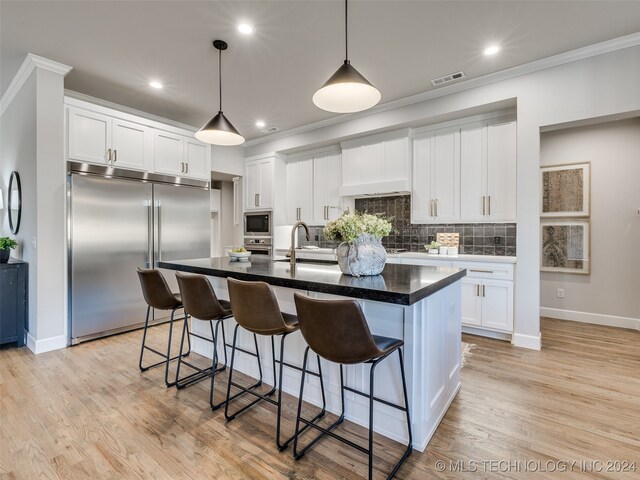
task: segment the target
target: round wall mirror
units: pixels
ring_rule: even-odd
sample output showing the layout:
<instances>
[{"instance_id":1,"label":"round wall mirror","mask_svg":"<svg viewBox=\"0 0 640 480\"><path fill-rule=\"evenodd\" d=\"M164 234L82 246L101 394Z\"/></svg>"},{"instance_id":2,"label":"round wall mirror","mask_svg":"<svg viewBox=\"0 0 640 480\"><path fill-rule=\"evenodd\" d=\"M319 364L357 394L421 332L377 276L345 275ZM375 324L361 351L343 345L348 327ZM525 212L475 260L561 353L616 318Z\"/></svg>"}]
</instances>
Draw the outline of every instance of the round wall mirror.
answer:
<instances>
[{"instance_id":1,"label":"round wall mirror","mask_svg":"<svg viewBox=\"0 0 640 480\"><path fill-rule=\"evenodd\" d=\"M8 214L10 229L12 234L17 234L19 230L21 220L22 200L22 196L20 176L16 170L11 173L9 184L8 207Z\"/></svg>"}]
</instances>

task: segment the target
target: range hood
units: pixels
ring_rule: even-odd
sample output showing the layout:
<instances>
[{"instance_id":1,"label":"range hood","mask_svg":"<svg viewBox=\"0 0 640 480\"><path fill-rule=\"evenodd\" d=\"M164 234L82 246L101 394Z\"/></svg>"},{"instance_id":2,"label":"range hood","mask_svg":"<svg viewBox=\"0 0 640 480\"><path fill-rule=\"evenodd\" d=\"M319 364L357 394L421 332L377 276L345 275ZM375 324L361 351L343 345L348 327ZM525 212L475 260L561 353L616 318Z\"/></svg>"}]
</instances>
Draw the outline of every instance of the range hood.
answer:
<instances>
[{"instance_id":1,"label":"range hood","mask_svg":"<svg viewBox=\"0 0 640 480\"><path fill-rule=\"evenodd\" d=\"M411 193L410 179L403 179L384 182L370 183L365 184L345 185L340 188L339 193L340 196L353 196L357 197L372 196L381 196L406 195Z\"/></svg>"}]
</instances>

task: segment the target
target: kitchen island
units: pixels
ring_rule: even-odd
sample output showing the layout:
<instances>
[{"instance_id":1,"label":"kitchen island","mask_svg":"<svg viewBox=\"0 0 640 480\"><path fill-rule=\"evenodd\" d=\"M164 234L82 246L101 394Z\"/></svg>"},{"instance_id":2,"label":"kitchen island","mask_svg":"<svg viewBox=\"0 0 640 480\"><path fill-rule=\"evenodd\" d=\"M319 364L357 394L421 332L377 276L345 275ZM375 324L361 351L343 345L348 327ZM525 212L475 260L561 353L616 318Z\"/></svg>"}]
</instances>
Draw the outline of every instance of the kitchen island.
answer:
<instances>
[{"instance_id":1,"label":"kitchen island","mask_svg":"<svg viewBox=\"0 0 640 480\"><path fill-rule=\"evenodd\" d=\"M207 275L220 299L228 299L226 277L264 281L272 286L282 311L295 314L293 294L297 291L320 299L352 297L361 304L372 333L401 339L405 341L404 354L415 449L423 451L460 387L461 307L461 280L467 271L458 268L387 264L381 275L357 278L343 275L336 264L316 263L299 263L294 268L287 262L275 261L269 257L253 256L250 262L236 262L226 258L207 258L158 262L160 268ZM403 412L381 404L375 404L375 431L403 443L407 438ZM395 362L382 362L376 372L377 397L398 404L402 403L402 386ZM336 413L340 408L339 370L337 365L327 364L323 368L328 411ZM362 425L368 425L368 401L348 392L345 397L347 419ZM285 355L286 361L300 365L306 344L300 332L287 336ZM362 390L368 387L368 365L346 366L345 385ZM270 339L262 336L259 341L264 374L267 383L273 382ZM300 373L285 368L283 390L295 396L299 390ZM254 377L259 376L255 359L241 353L236 362L237 369ZM305 400L319 405L321 398L318 379L307 375L308 384L305 388ZM239 336L240 346L253 349L253 337L241 329ZM193 344L194 351L212 357L212 348L201 341ZM208 326L196 321L193 328L198 333L208 332ZM231 332L232 324L228 323L225 330Z\"/></svg>"}]
</instances>

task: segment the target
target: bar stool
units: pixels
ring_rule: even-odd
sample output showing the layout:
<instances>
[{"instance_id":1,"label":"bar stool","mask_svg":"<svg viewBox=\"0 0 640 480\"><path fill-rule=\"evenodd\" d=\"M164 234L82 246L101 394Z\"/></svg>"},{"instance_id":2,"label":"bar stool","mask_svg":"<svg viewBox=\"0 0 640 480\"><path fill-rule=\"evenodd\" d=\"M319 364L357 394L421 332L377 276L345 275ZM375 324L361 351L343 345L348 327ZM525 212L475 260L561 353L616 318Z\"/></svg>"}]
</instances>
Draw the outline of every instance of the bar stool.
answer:
<instances>
[{"instance_id":1,"label":"bar stool","mask_svg":"<svg viewBox=\"0 0 640 480\"><path fill-rule=\"evenodd\" d=\"M172 358L170 356L173 326L175 311L183 307L180 295L172 293L164 277L160 271L155 269L145 269L137 267L137 271L141 285L144 298L148 306L143 331L143 336L139 360L139 365L140 371L145 371L149 369L160 365L165 364L165 383L168 388L176 384L168 381L169 362L178 358L177 356ZM167 349L166 354L146 345L146 338L149 325L150 312L152 308L159 310L171 310L169 325L169 331ZM149 350L163 358L164 360L148 366L143 366L143 358L145 350Z\"/></svg>"},{"instance_id":2,"label":"bar stool","mask_svg":"<svg viewBox=\"0 0 640 480\"><path fill-rule=\"evenodd\" d=\"M302 371L300 367L284 361L284 349L285 339L289 334L298 331L298 322L296 316L280 311L275 295L267 283L256 281L244 281L228 278L229 295L233 309L234 317L237 323L234 331L225 410L225 418L229 421L259 402L263 400L277 406L276 444L279 451L286 449L293 439L293 435L284 441L281 440L282 386L284 366L297 370ZM232 381L236 349L251 354L257 357L260 378L256 384L246 387ZM259 394L253 390L262 383L262 371L257 340L257 335L271 336L271 346L273 363L274 381L273 389L264 394ZM239 326L254 334L255 354L242 349L236 346ZM233 414L229 414L229 405L235 399L244 394L254 395L256 399ZM316 421L325 414L326 402L322 380L320 358L317 358L318 373L310 371L305 372L320 378L323 404L321 410L310 422ZM279 358L276 358L274 337L280 335ZM235 387L241 391L231 396L231 386ZM276 364L279 364L279 375L276 379ZM277 391L277 401L270 398Z\"/></svg>"},{"instance_id":3,"label":"bar stool","mask_svg":"<svg viewBox=\"0 0 640 480\"><path fill-rule=\"evenodd\" d=\"M180 389L209 377L211 378L210 395L210 405L213 411L224 405L224 401L217 404L213 402L215 374L226 369L227 357L224 324L222 324L222 338L225 360L224 364L218 366L218 353L217 348L218 330L223 320L233 317L230 306L228 301L218 299L211 285L205 276L188 274L177 272L176 276L185 311L191 318L209 322L211 338L194 333L188 327L186 319L183 328L176 374L176 387ZM185 339L192 336L213 343L212 366L204 369L198 367L184 360L182 355ZM182 364L187 366L196 371L180 379L180 371Z\"/></svg>"},{"instance_id":4,"label":"bar stool","mask_svg":"<svg viewBox=\"0 0 640 480\"><path fill-rule=\"evenodd\" d=\"M387 478L392 478L412 451L412 435L408 399L401 347L405 344L402 340L374 335L370 331L360 305L354 300L320 300L311 298L296 292L294 296L301 332L309 346L305 349L293 449L294 458L298 460L316 443L324 436L328 435L368 455L368 478L372 479L373 469L373 412L374 402L379 402L405 412L409 439L406 450ZM337 421L325 429L301 417L301 408L303 401L306 365L308 360L309 349L328 361L340 364L341 400L341 414ZM369 434L368 449L332 432L334 428L344 420L344 390L369 398ZM405 407L375 397L374 392L375 367L395 351L398 352ZM369 393L365 393L344 385L343 365L367 363L371 365ZM298 440L301 432L300 423L316 429L322 432L305 447L298 451Z\"/></svg>"}]
</instances>

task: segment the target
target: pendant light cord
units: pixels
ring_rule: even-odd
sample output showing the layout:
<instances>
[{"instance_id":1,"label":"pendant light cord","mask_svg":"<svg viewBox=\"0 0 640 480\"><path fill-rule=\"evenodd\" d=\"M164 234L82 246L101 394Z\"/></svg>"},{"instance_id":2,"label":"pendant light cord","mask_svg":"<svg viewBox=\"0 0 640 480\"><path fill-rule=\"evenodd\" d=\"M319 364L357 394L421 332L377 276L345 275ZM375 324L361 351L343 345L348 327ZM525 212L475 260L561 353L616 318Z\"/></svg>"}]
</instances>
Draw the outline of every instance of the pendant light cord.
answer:
<instances>
[{"instance_id":1,"label":"pendant light cord","mask_svg":"<svg viewBox=\"0 0 640 480\"><path fill-rule=\"evenodd\" d=\"M348 0L345 0L345 63L349 62L348 61Z\"/></svg>"},{"instance_id":2,"label":"pendant light cord","mask_svg":"<svg viewBox=\"0 0 640 480\"><path fill-rule=\"evenodd\" d=\"M222 51L220 48L219 53L219 111L222 112L222 84L221 65L221 57Z\"/></svg>"}]
</instances>

